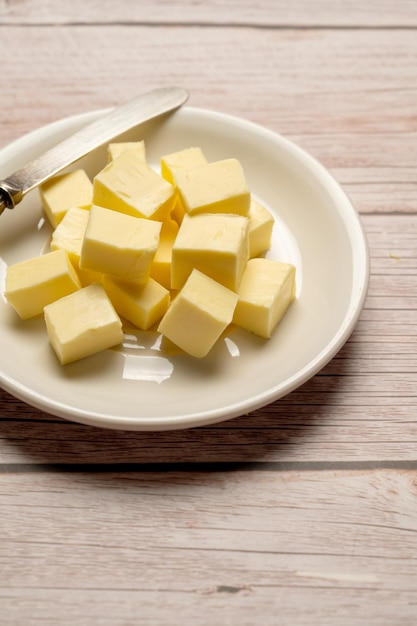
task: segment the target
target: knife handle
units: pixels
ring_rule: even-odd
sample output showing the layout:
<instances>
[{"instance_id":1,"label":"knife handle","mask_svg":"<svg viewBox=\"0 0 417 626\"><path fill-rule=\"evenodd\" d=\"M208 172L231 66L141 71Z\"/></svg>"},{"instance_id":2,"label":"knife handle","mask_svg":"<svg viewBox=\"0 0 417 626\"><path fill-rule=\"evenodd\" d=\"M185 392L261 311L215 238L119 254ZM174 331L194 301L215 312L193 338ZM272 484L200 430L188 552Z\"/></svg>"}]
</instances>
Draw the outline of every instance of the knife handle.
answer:
<instances>
[{"instance_id":1,"label":"knife handle","mask_svg":"<svg viewBox=\"0 0 417 626\"><path fill-rule=\"evenodd\" d=\"M7 180L0 181L0 216L5 209L13 209L16 204L21 201L22 195L22 190L12 184L11 180L5 179Z\"/></svg>"}]
</instances>

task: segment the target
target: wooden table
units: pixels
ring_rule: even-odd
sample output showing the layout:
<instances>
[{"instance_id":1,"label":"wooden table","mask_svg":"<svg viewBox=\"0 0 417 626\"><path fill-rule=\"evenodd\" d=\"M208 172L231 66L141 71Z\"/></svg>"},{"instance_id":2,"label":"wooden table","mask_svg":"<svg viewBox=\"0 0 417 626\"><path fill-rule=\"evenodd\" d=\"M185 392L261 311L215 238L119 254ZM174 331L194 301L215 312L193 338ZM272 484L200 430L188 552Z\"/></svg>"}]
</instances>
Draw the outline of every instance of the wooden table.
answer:
<instances>
[{"instance_id":1,"label":"wooden table","mask_svg":"<svg viewBox=\"0 0 417 626\"><path fill-rule=\"evenodd\" d=\"M417 620L417 352L417 3L413 0L333 0L183 1L73 0L69 2L0 1L1 67L0 147L53 120L94 109L112 106L154 87L178 83L191 91L190 104L244 117L285 135L320 160L344 187L362 216L371 251L372 273L368 297L361 318L348 343L325 369L289 396L252 414L210 427L167 433L114 432L67 422L32 408L0 391L0 618L1 626L175 624L197 625L412 625Z\"/></svg>"}]
</instances>

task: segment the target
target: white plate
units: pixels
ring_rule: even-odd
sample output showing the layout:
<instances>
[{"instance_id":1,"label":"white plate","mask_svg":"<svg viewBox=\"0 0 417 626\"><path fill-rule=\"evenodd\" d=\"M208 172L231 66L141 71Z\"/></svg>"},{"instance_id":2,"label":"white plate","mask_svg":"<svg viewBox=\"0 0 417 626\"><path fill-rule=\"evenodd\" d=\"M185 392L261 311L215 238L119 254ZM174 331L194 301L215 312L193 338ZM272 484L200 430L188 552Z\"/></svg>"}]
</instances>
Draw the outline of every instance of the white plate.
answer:
<instances>
[{"instance_id":1,"label":"white plate","mask_svg":"<svg viewBox=\"0 0 417 626\"><path fill-rule=\"evenodd\" d=\"M4 289L0 283L0 383L3 388L24 401L49 413L78 422L109 428L136 430L160 430L186 428L213 423L244 414L281 398L311 378L336 354L349 337L363 306L369 279L369 259L366 239L357 213L340 187L323 167L298 147L279 135L246 121L211 111L185 107L171 115L143 126L140 132L126 134L122 139L145 139L149 163L157 168L160 155L191 146L200 146L210 161L235 156L242 162L253 194L272 211L276 219L269 258L295 263L297 270L297 296L272 338L268 342L240 330L233 331L213 349L209 356L200 360L178 354L168 355L161 352L157 335L150 333L129 334L122 349L110 350L64 367L60 366L48 343L43 318L22 322L3 298ZM7 265L39 254L47 249L50 231L43 218L38 195L36 190L12 211L5 211L0 219L0 281ZM0 179L4 177L73 132L94 119L104 111L95 111L51 124L18 140L0 152ZM106 154L104 147L78 162L91 176L105 164Z\"/></svg>"}]
</instances>

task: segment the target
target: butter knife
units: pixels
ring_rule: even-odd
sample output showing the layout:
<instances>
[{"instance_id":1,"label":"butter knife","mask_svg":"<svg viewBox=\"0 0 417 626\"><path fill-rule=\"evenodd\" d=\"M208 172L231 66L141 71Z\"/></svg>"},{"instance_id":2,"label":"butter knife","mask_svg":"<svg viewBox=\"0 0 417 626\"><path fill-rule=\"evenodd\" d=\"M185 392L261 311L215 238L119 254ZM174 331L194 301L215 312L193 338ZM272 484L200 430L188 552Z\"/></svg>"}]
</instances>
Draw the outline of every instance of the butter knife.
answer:
<instances>
[{"instance_id":1,"label":"butter knife","mask_svg":"<svg viewBox=\"0 0 417 626\"><path fill-rule=\"evenodd\" d=\"M178 108L187 101L189 94L185 89L178 87L164 87L146 93L131 101L117 107L72 135L5 179L0 181L0 216L6 208L11 209L22 200L26 194L66 167L72 164L90 152L132 128L151 119Z\"/></svg>"}]
</instances>

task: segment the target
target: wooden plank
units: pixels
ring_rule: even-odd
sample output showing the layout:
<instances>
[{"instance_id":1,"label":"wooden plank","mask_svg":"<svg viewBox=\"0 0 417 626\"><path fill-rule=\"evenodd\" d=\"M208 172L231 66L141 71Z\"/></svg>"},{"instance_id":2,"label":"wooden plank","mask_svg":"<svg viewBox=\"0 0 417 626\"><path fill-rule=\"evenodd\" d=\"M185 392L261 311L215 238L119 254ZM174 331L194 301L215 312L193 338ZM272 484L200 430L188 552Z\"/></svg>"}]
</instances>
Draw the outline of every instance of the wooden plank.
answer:
<instances>
[{"instance_id":1,"label":"wooden plank","mask_svg":"<svg viewBox=\"0 0 417 626\"><path fill-rule=\"evenodd\" d=\"M404 391L406 375L394 376L382 372L371 375L341 376L319 376L291 395L254 413L214 426L194 430L160 433L128 433L96 429L52 419L48 421L42 413L8 401L9 413L1 423L1 448L0 463L73 464L130 464L175 463L248 463L255 462L324 463L373 462L412 461L415 457L417 434L416 425L412 418L417 406L417 399L412 386L416 376L408 376L409 389ZM385 384L385 389L375 391L372 386L379 377Z\"/></svg>"},{"instance_id":2,"label":"wooden plank","mask_svg":"<svg viewBox=\"0 0 417 626\"><path fill-rule=\"evenodd\" d=\"M89 27L0 27L3 44L8 51L5 70L14 80L3 85L2 123L6 127L17 123L16 108L20 110L20 121L34 128L58 117L113 105L157 84L182 83L191 89L190 105L211 107L244 116L295 137L301 132L310 136L312 142L323 131L343 140L343 132L352 143L357 134L400 133L415 132L415 67L412 61L417 51L416 39L412 31L393 30L388 38L382 31L280 31L224 28L218 29L187 27L150 29L141 27L126 28L116 25L99 28ZM365 153L361 161L355 160L356 166L370 166ZM31 73L27 72L27 55L31 57ZM408 167L414 167L413 153L408 158ZM381 56L390 59L390 63L381 63ZM116 87L108 90L108 83Z\"/></svg>"},{"instance_id":3,"label":"wooden plank","mask_svg":"<svg viewBox=\"0 0 417 626\"><path fill-rule=\"evenodd\" d=\"M215 427L205 427L197 432L187 431L136 434L101 430L55 421L43 421L28 418L26 422L17 415L15 421L1 422L1 464L11 470L20 465L29 472L45 466L54 468L58 471L84 466L92 469L96 466L118 470L131 466L138 471L146 471L156 464L168 472L172 464L189 464L190 472L202 465L219 465L225 472L237 464L246 464L256 472L259 464L272 463L315 469L329 466L342 469L357 464L376 468L394 463L414 463L417 437L416 427L409 415L415 414L417 403L402 402L399 408L394 401L375 401L372 397L355 403L333 404L324 396L306 394L302 397L295 395L288 404L271 405L260 413L236 419Z\"/></svg>"},{"instance_id":4,"label":"wooden plank","mask_svg":"<svg viewBox=\"0 0 417 626\"><path fill-rule=\"evenodd\" d=\"M241 471L202 473L59 474L55 473L1 475L2 506L0 556L2 567L2 623L87 623L102 624L129 623L135 609L151 624L171 623L173 613L195 626L209 623L254 624L261 614L266 624L292 624L360 624L366 614L366 623L377 626L396 623L411 624L415 613L415 590L417 582L416 539L416 481L414 472L393 470L352 472L278 472L269 470L259 473Z\"/></svg>"},{"instance_id":5,"label":"wooden plank","mask_svg":"<svg viewBox=\"0 0 417 626\"><path fill-rule=\"evenodd\" d=\"M388 27L399 26L408 27L417 25L417 15L416 6L413 0L374 0L364 3L357 0L322 0L316 1L301 0L291 3L280 0L262 0L254 4L247 0L209 0L205 2L189 0L181 2L177 0L166 2L147 0L133 3L128 0L120 0L116 3L109 0L76 0L70 3L57 3L52 0L44 0L34 3L29 0L1 0L0 5L0 23L15 24L110 23L123 23L156 24L160 23L179 24L202 24L223 25L227 24L289 27L293 26L370 27Z\"/></svg>"},{"instance_id":6,"label":"wooden plank","mask_svg":"<svg viewBox=\"0 0 417 626\"><path fill-rule=\"evenodd\" d=\"M338 589L329 585L326 579L315 587L306 587L301 577L298 587L288 587L284 584L266 585L209 584L202 590L186 589L180 584L175 590L157 587L130 590L96 589L71 590L27 588L22 587L0 592L0 600L7 620L3 626L15 626L23 616L26 626L34 626L40 624L69 626L80 620L86 626L114 626L115 623L133 625L146 618L146 626L164 626L173 624L173 614L184 624L195 626L206 626L213 619L226 626L235 626L237 619L241 626L252 626L262 615L262 625L267 626L310 626L317 624L324 626L362 626L365 614L368 626L393 626L399 619L401 624L413 625L415 606L415 591L410 589L382 591L358 587L350 589ZM314 572L306 575L321 577Z\"/></svg>"},{"instance_id":7,"label":"wooden plank","mask_svg":"<svg viewBox=\"0 0 417 626\"><path fill-rule=\"evenodd\" d=\"M417 53L417 39L412 31L391 31L389 39L382 31L281 31L242 29L178 28L159 27L155 28L109 26L98 29L91 27L0 28L2 44L8 52L5 72L14 78L3 83L0 116L0 147L31 130L65 116L114 105L152 87L170 83L182 83L191 90L190 105L210 108L243 117L284 134L321 161L343 185L361 213L414 213L417 205L415 105L417 94L414 59ZM27 71L27 56L31 58L31 72ZM108 84L117 85L117 89L108 90ZM391 60L381 64L381 56Z\"/></svg>"}]
</instances>

